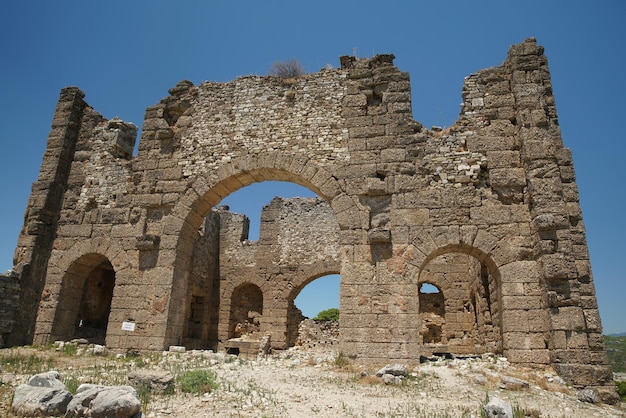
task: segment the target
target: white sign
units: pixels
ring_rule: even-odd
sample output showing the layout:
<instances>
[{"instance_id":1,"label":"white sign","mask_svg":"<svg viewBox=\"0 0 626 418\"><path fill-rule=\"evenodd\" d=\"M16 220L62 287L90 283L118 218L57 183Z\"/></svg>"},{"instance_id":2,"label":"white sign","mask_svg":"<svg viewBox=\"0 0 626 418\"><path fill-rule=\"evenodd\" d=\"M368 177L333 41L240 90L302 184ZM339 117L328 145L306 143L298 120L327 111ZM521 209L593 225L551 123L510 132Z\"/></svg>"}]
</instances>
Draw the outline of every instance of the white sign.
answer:
<instances>
[{"instance_id":1,"label":"white sign","mask_svg":"<svg viewBox=\"0 0 626 418\"><path fill-rule=\"evenodd\" d=\"M122 325L121 329L125 331L131 331L131 332L135 330L135 323L133 322L123 322Z\"/></svg>"}]
</instances>

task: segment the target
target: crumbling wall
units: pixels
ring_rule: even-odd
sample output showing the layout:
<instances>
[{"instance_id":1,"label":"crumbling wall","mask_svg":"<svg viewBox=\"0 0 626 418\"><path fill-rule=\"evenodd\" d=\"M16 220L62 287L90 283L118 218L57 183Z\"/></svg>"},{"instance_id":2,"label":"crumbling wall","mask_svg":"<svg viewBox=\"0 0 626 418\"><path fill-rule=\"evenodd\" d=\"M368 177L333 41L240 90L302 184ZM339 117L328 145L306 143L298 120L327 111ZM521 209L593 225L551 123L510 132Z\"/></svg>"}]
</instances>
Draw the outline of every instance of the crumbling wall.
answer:
<instances>
[{"instance_id":1,"label":"crumbling wall","mask_svg":"<svg viewBox=\"0 0 626 418\"><path fill-rule=\"evenodd\" d=\"M253 329L257 335L271 334L273 348L285 348L296 343L299 323L305 318L294 304L294 299L307 284L320 276L332 273L338 273L340 269L339 260L338 226L331 208L324 200L317 198L275 198L262 209L259 241L249 241L247 234L249 222L245 216L222 211L216 211L221 218L220 289L223 289L220 308L220 344L231 338L242 336L234 331L238 325L240 330ZM262 301L242 306L244 298L232 299L234 294L251 286L262 291ZM263 306L262 313L257 309L257 305Z\"/></svg>"},{"instance_id":2,"label":"crumbling wall","mask_svg":"<svg viewBox=\"0 0 626 418\"><path fill-rule=\"evenodd\" d=\"M598 387L607 400L616 400L602 334L570 150L563 146L546 57L533 38L511 47L503 64L468 76L463 87L461 112L454 126L428 131L412 117L409 75L393 66L393 54L367 58L341 57L341 67L295 78L243 77L228 83L178 83L163 100L146 110L138 156L131 158L134 126L118 120L107 121L87 106L79 89L69 87L61 92L40 174L33 188L15 255L21 297L15 326L8 338L10 344L49 342L53 329L68 329L59 296L106 260L116 274L106 337L107 346L159 350L187 339L208 343L209 326L202 325L200 341L190 322L217 321L217 342L229 338L230 299L238 285L255 285L264 297L259 333L270 332L272 343L281 348L292 342L290 302L306 282L324 273L341 271L340 347L344 354L368 362L415 360L422 352L419 284L440 258L467 259L469 280L445 266L435 279L445 282L446 326L452 327L449 349L478 352L494 349L514 363L536 367L552 365L572 384ZM209 278L197 255L199 246L214 247L216 234L208 241L198 235L208 214L225 196L247 185L267 180L290 181L310 188L327 203L334 222L318 223L304 214L290 217L284 202L269 206L259 243L243 242L244 224L232 217L238 235L219 233L219 280ZM314 238L328 224L334 228L331 248ZM199 321L195 316L202 297L214 298ZM133 333L121 329L121 323L136 322ZM293 235L290 227L305 230L312 236ZM284 216L284 227L274 222ZM453 294L463 284L463 295Z\"/></svg>"}]
</instances>

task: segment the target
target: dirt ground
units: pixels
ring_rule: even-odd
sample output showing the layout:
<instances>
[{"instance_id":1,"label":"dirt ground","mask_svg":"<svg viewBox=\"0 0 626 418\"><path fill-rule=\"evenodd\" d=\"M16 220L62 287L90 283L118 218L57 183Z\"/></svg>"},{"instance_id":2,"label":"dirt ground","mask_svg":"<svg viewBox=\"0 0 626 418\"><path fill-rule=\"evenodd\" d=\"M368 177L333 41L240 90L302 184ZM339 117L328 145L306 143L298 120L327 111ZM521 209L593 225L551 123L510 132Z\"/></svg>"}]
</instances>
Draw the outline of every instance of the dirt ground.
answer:
<instances>
[{"instance_id":1,"label":"dirt ground","mask_svg":"<svg viewBox=\"0 0 626 418\"><path fill-rule=\"evenodd\" d=\"M178 386L173 394L142 394L144 416L153 418L168 417L481 417L481 410L487 399L495 397L508 400L520 416L543 417L625 417L626 409L623 403L615 406L585 403L577 400L576 391L563 383L551 371L530 371L512 367L504 358L486 357L482 359L447 360L407 366L411 374L400 383L386 384L375 374L376 370L362 367L333 350L292 348L254 361L206 351L193 351L182 354L166 353L132 358L116 358L112 353L96 356L73 350L21 348L0 350L1 371L0 410L5 411L4 417L16 416L8 412L14 387L27 381L30 375L40 371L57 370L68 389L81 383L128 384L126 377L132 370L143 369L169 372L175 376L192 369L210 369L216 374L217 388L202 394L182 393ZM529 388L510 390L500 388L503 376L517 377L531 383Z\"/></svg>"}]
</instances>

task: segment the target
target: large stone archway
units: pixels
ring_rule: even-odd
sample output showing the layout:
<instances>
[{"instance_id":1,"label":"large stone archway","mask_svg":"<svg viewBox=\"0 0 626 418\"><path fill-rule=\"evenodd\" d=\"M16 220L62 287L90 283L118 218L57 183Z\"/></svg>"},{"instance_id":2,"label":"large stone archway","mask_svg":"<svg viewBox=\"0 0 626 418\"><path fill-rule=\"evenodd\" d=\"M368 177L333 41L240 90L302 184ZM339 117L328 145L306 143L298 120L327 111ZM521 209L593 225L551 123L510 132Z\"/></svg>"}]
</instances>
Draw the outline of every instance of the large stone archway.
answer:
<instances>
[{"instance_id":1,"label":"large stone archway","mask_svg":"<svg viewBox=\"0 0 626 418\"><path fill-rule=\"evenodd\" d=\"M316 192L326 201L323 205L326 209L312 221L319 225L307 225L310 240L317 233L326 238L318 241L318 248L304 250L303 255L311 258L301 260L281 261L290 270L298 274L283 272L268 273L263 271L262 276L275 283L259 283L259 287L269 294L281 294L276 303L268 308L273 314L271 324L267 329L276 331L271 343L277 348L287 348L287 331L283 329L287 328L289 300L288 289L299 286L307 278L302 270L322 268L339 271L341 263L340 257L341 251L340 240L343 233L349 233L360 227L367 214L355 201L342 191L336 180L323 169L300 157L278 156L271 158L246 159L242 161L236 160L229 164L229 170L218 171L217 184L210 186L201 179L190 188L198 195L196 201L184 200L174 209L172 213L188 213L172 240L177 240L177 246L173 252L174 262L173 288L179 292L172 292L170 306L178 306L183 308L169 311L168 327L172 342L180 341L180 333L189 314L184 309L188 304L189 268L190 260L196 240L196 232L212 208L230 193L255 182L273 180L290 181L304 186ZM218 342L223 342L231 332L225 332L226 308L216 307L220 312L219 319ZM227 301L229 297L228 283L223 283L220 291L223 295L222 300ZM171 227L181 219L165 220ZM324 224L332 226L328 233L322 233ZM252 277L260 273L246 270L246 274ZM325 252L327 256L319 259L320 254ZM261 167L271 161L272 166ZM321 251L323 247L329 247L327 251ZM170 239L163 235L162 240ZM276 275L283 277L277 280ZM262 269L268 268L261 264ZM261 280L258 275L255 280Z\"/></svg>"},{"instance_id":2,"label":"large stone archway","mask_svg":"<svg viewBox=\"0 0 626 418\"><path fill-rule=\"evenodd\" d=\"M536 366L553 365L570 383L597 387L613 395L570 151L563 146L546 58L534 39L512 46L504 63L466 77L459 120L449 128L428 130L412 117L409 75L394 67L392 54L369 58L341 57L339 67L291 79L250 76L223 83L178 83L163 100L146 110L137 157L132 155L137 127L120 119L107 120L88 106L81 91L71 86L62 90L39 177L33 188L15 255L15 277L19 280L20 305L11 323L19 323L5 339L12 345L49 340L64 277L73 262L90 253L103 255L116 273L106 338L107 346L159 350L174 344L203 344L220 338L218 327L203 329L199 324L221 315L222 288L194 282L193 261L200 230L213 207L228 194L254 182L280 180L298 183L314 191L329 204L338 230L336 258L341 275L341 351L364 362L415 361L420 356L418 283L423 273L443 283L431 269L447 254L463 254L470 264L484 268L490 292L496 288L500 332L473 333L487 336L482 346L499 345L512 363ZM286 265L272 260L271 280L256 284L265 296L277 297L287 313L289 294L277 278ZM490 304L485 293L467 281L465 288L469 310ZM137 330L122 337L121 322L135 321ZM448 281L462 287L462 275ZM205 242L218 255L218 243ZM264 318L272 311L264 301ZM284 334L272 340L286 343ZM489 325L476 320L476 328Z\"/></svg>"}]
</instances>

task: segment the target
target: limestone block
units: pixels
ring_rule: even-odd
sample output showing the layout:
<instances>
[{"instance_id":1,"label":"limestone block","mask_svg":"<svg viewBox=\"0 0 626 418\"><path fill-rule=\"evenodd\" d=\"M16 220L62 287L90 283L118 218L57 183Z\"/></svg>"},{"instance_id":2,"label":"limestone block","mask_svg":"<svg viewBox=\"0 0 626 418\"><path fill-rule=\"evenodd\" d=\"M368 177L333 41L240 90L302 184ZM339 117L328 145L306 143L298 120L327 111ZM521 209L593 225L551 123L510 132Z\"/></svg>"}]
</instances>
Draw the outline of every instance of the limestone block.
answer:
<instances>
[{"instance_id":1,"label":"limestone block","mask_svg":"<svg viewBox=\"0 0 626 418\"><path fill-rule=\"evenodd\" d=\"M600 316L598 309L585 309L583 312L585 319L586 326L588 331L602 332L602 328Z\"/></svg>"},{"instance_id":2,"label":"limestone block","mask_svg":"<svg viewBox=\"0 0 626 418\"><path fill-rule=\"evenodd\" d=\"M539 274L536 261L517 261L500 267L501 283L539 283Z\"/></svg>"},{"instance_id":3,"label":"limestone block","mask_svg":"<svg viewBox=\"0 0 626 418\"><path fill-rule=\"evenodd\" d=\"M555 330L566 330L570 331L575 330L583 330L586 326L583 311L580 307L574 306L562 306L564 307L550 308L552 328Z\"/></svg>"},{"instance_id":4,"label":"limestone block","mask_svg":"<svg viewBox=\"0 0 626 418\"><path fill-rule=\"evenodd\" d=\"M587 337L587 332L583 331L574 332L566 333L567 349L586 349L589 347Z\"/></svg>"},{"instance_id":5,"label":"limestone block","mask_svg":"<svg viewBox=\"0 0 626 418\"><path fill-rule=\"evenodd\" d=\"M504 350L504 354L507 359L512 363L516 364L539 365L546 365L551 364L550 350L546 349L534 349L528 350L511 348ZM558 376L561 376L560 372Z\"/></svg>"},{"instance_id":6,"label":"limestone block","mask_svg":"<svg viewBox=\"0 0 626 418\"><path fill-rule=\"evenodd\" d=\"M467 139L467 147L470 152L477 152L486 153L490 151L497 151L514 150L518 148L518 141L514 136L492 137L487 137L479 135L472 136Z\"/></svg>"},{"instance_id":7,"label":"limestone block","mask_svg":"<svg viewBox=\"0 0 626 418\"><path fill-rule=\"evenodd\" d=\"M575 264L572 260L560 253L554 254L547 254L540 257L540 264L541 262L544 277L548 280L561 280L576 277L577 272Z\"/></svg>"},{"instance_id":8,"label":"limestone block","mask_svg":"<svg viewBox=\"0 0 626 418\"><path fill-rule=\"evenodd\" d=\"M488 160L488 164L490 168L490 173L495 169L501 168L505 169L510 168L518 168L521 164L520 159L520 155L519 151L507 150L503 151L488 151L487 154Z\"/></svg>"},{"instance_id":9,"label":"limestone block","mask_svg":"<svg viewBox=\"0 0 626 418\"><path fill-rule=\"evenodd\" d=\"M61 225L58 230L58 236L74 238L75 237L85 238L90 237L93 229L92 225Z\"/></svg>"}]
</instances>

